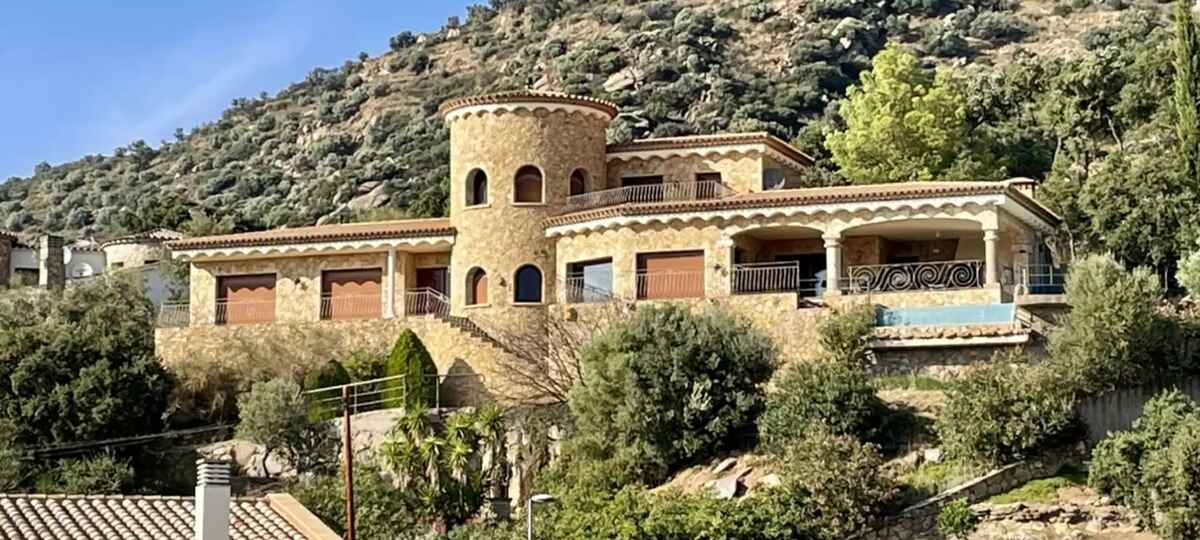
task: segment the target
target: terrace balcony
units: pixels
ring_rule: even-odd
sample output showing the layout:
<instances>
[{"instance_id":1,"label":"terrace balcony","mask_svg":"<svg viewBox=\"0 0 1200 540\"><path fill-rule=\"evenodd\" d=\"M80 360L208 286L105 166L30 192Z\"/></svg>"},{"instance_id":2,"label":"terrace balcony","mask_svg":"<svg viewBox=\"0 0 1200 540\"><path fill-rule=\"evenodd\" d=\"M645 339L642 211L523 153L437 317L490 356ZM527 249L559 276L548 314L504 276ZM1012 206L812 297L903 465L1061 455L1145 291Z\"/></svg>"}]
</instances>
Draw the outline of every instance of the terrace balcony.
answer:
<instances>
[{"instance_id":1,"label":"terrace balcony","mask_svg":"<svg viewBox=\"0 0 1200 540\"><path fill-rule=\"evenodd\" d=\"M643 185L635 185L580 194L568 197L563 212L567 213L630 204L677 202L723 199L737 194L719 181L697 181L695 182L671 182Z\"/></svg>"},{"instance_id":2,"label":"terrace balcony","mask_svg":"<svg viewBox=\"0 0 1200 540\"><path fill-rule=\"evenodd\" d=\"M843 285L843 291L850 294L863 294L910 291L937 290L952 290L982 288L985 283L985 262L980 260L951 260L951 261L849 266L847 279Z\"/></svg>"}]
</instances>

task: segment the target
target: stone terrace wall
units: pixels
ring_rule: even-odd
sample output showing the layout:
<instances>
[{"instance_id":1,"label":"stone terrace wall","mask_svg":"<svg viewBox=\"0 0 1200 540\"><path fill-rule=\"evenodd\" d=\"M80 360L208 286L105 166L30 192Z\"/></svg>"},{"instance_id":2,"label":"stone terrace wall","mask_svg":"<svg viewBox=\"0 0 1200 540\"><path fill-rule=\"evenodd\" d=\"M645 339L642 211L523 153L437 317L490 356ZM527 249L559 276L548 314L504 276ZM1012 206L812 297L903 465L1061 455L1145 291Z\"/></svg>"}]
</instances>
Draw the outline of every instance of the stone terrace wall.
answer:
<instances>
[{"instance_id":1,"label":"stone terrace wall","mask_svg":"<svg viewBox=\"0 0 1200 540\"><path fill-rule=\"evenodd\" d=\"M228 326L211 325L157 329L155 336L157 353L169 369L180 372L197 363L210 362L232 363L267 357L266 361L277 362L275 370L303 373L333 358L342 359L355 352L386 353L404 328L413 330L428 349L442 375L452 375L442 385L441 392L447 406L473 405L490 400L503 393L503 379L497 371L505 351L432 317L410 317L390 320L332 321L285 324L281 323Z\"/></svg>"},{"instance_id":2,"label":"stone terrace wall","mask_svg":"<svg viewBox=\"0 0 1200 540\"><path fill-rule=\"evenodd\" d=\"M1004 493L1033 480L1053 475L1065 464L1079 459L1079 451L1071 449L1051 453L1039 458L1012 464L992 471L984 475L954 487L885 519L871 528L850 538L857 540L917 540L942 538L937 529L937 519L944 505L955 500L966 498L972 504L992 496Z\"/></svg>"}]
</instances>

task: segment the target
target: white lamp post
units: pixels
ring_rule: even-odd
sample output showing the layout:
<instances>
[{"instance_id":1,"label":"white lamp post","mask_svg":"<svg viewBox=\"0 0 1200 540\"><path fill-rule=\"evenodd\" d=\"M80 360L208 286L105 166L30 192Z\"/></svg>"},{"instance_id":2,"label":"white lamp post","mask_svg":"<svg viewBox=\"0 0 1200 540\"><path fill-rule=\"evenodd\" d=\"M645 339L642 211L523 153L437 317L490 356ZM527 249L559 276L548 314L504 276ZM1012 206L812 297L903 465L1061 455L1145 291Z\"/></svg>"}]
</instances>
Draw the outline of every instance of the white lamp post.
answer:
<instances>
[{"instance_id":1,"label":"white lamp post","mask_svg":"<svg viewBox=\"0 0 1200 540\"><path fill-rule=\"evenodd\" d=\"M533 512L534 504L548 503L557 500L553 496L545 494L535 494L530 497L527 502L526 516L527 518L527 540L533 540Z\"/></svg>"}]
</instances>

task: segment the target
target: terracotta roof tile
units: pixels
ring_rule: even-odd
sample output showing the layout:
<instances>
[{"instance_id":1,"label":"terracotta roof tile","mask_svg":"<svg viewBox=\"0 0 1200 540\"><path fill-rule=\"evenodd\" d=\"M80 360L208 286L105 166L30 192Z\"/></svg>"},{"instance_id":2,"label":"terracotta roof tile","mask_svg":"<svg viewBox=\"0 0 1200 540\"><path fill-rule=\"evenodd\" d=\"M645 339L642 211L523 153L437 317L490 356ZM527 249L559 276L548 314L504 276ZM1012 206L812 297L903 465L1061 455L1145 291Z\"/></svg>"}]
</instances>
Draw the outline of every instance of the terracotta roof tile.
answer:
<instances>
[{"instance_id":1,"label":"terracotta roof tile","mask_svg":"<svg viewBox=\"0 0 1200 540\"><path fill-rule=\"evenodd\" d=\"M476 96L469 96L447 100L440 105L439 111L443 116L457 109L473 106L531 102L540 103L557 103L575 105L593 108L615 118L619 111L616 104L605 100L584 96L580 96L562 93L528 90L519 90Z\"/></svg>"},{"instance_id":2,"label":"terracotta roof tile","mask_svg":"<svg viewBox=\"0 0 1200 540\"><path fill-rule=\"evenodd\" d=\"M1003 194L1015 198L1031 211L1052 223L1057 223L1060 219L1042 205L1013 188L1006 182L908 182L897 183L776 190L737 195L727 198L672 202L627 204L560 215L547 219L546 226L555 226L613 217L637 216L701 211L764 208L818 204L830 204L859 201L899 200L946 196L990 194Z\"/></svg>"},{"instance_id":3,"label":"terracotta roof tile","mask_svg":"<svg viewBox=\"0 0 1200 540\"><path fill-rule=\"evenodd\" d=\"M112 245L142 243L155 243L164 242L182 239L184 236L182 233L167 229L161 228L155 230L132 234L111 239L102 243L100 247L106 247Z\"/></svg>"},{"instance_id":4,"label":"terracotta roof tile","mask_svg":"<svg viewBox=\"0 0 1200 540\"><path fill-rule=\"evenodd\" d=\"M14 242L18 241L17 236L13 233L11 233L6 231L0 230L0 239L10 240Z\"/></svg>"},{"instance_id":5,"label":"terracotta roof tile","mask_svg":"<svg viewBox=\"0 0 1200 540\"><path fill-rule=\"evenodd\" d=\"M300 244L347 240L393 239L453 235L454 230L447 218L407 220L303 227L225 235L191 238L167 242L167 246L173 250L186 250L222 247L233 247L290 244Z\"/></svg>"},{"instance_id":6,"label":"terracotta roof tile","mask_svg":"<svg viewBox=\"0 0 1200 540\"><path fill-rule=\"evenodd\" d=\"M193 540L194 501L192 497L12 495L0 494L0 540L126 540ZM231 505L230 538L234 540L305 540L305 535L294 527L282 516L273 510L265 499L235 499Z\"/></svg>"},{"instance_id":7,"label":"terracotta roof tile","mask_svg":"<svg viewBox=\"0 0 1200 540\"><path fill-rule=\"evenodd\" d=\"M814 162L813 158L785 141L765 132L755 132L751 133L719 134L645 139L625 143L609 145L606 151L610 154L659 150L686 149L699 149L729 145L744 144L764 144L793 160L804 165L810 165Z\"/></svg>"}]
</instances>

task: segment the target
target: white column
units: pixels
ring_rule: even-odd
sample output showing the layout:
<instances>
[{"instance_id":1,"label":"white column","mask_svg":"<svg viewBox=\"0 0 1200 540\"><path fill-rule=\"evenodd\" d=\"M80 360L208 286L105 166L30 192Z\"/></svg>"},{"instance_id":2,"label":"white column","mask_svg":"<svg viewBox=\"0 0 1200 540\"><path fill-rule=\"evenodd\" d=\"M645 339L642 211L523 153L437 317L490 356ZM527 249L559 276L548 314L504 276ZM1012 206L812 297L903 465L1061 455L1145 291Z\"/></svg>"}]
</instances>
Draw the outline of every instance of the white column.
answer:
<instances>
[{"instance_id":1,"label":"white column","mask_svg":"<svg viewBox=\"0 0 1200 540\"><path fill-rule=\"evenodd\" d=\"M387 278L386 297L384 301L384 318L388 319L392 319L396 317L395 303L396 289L396 266L397 259L395 246L390 246L387 252L387 268L386 272Z\"/></svg>"},{"instance_id":2,"label":"white column","mask_svg":"<svg viewBox=\"0 0 1200 540\"><path fill-rule=\"evenodd\" d=\"M994 287L999 285L999 268L997 254L998 231L995 229L984 229L983 234L985 246L985 286Z\"/></svg>"},{"instance_id":3,"label":"white column","mask_svg":"<svg viewBox=\"0 0 1200 540\"><path fill-rule=\"evenodd\" d=\"M841 237L840 233L830 233L823 236L826 253L826 294L831 292L836 293L840 292L840 281L842 252L841 245Z\"/></svg>"}]
</instances>

